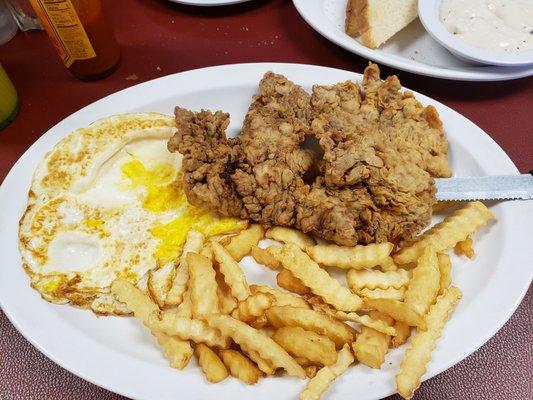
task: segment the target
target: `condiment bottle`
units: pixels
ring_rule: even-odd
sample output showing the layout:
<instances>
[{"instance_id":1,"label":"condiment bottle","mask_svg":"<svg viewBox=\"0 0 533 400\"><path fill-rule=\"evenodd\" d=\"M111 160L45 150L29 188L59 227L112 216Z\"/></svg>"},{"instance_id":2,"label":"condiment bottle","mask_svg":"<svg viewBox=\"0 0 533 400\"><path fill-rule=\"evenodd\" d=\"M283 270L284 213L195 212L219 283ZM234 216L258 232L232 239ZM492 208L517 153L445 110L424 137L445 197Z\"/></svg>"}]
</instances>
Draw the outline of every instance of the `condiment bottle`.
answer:
<instances>
[{"instance_id":1,"label":"condiment bottle","mask_svg":"<svg viewBox=\"0 0 533 400\"><path fill-rule=\"evenodd\" d=\"M73 75L82 80L96 80L106 77L116 70L120 61L120 50L110 27L107 23L102 12L102 0L30 0L32 6L39 17L55 48L65 65Z\"/></svg>"},{"instance_id":2,"label":"condiment bottle","mask_svg":"<svg viewBox=\"0 0 533 400\"><path fill-rule=\"evenodd\" d=\"M19 109L19 101L17 93L13 85L6 72L3 68L0 62L0 130L13 121L18 113Z\"/></svg>"}]
</instances>

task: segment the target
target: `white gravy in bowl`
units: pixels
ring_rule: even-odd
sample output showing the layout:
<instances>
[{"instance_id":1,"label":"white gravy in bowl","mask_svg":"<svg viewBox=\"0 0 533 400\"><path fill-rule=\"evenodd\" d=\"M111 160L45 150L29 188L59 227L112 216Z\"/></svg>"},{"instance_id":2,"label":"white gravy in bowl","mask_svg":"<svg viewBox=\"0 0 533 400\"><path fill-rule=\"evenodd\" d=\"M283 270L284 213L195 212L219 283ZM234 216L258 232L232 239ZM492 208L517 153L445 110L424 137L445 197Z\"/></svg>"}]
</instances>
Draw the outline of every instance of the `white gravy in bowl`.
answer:
<instances>
[{"instance_id":1,"label":"white gravy in bowl","mask_svg":"<svg viewBox=\"0 0 533 400\"><path fill-rule=\"evenodd\" d=\"M480 48L510 52L515 52L533 49L533 0L443 0L440 9L440 19L448 31L470 44Z\"/></svg>"}]
</instances>

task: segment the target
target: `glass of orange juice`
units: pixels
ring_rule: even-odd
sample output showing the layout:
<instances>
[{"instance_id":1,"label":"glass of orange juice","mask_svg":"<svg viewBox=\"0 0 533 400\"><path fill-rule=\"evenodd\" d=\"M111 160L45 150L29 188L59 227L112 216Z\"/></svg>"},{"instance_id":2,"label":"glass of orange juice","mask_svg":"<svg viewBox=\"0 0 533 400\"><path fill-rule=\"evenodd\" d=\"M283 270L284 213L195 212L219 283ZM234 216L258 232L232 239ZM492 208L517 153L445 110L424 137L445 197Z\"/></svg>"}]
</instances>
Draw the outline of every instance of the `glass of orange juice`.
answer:
<instances>
[{"instance_id":1,"label":"glass of orange juice","mask_svg":"<svg viewBox=\"0 0 533 400\"><path fill-rule=\"evenodd\" d=\"M19 106L18 95L15 88L12 83L2 65L0 63L0 130L13 121L17 114L19 110Z\"/></svg>"}]
</instances>

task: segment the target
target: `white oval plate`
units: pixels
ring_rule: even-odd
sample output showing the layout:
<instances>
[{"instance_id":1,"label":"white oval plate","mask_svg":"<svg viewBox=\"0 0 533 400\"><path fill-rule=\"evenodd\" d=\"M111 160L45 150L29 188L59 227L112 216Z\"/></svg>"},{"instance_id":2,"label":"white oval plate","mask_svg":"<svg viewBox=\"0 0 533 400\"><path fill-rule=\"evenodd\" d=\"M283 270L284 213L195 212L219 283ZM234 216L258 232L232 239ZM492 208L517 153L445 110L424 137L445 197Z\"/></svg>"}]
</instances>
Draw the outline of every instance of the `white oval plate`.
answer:
<instances>
[{"instance_id":1,"label":"white oval plate","mask_svg":"<svg viewBox=\"0 0 533 400\"><path fill-rule=\"evenodd\" d=\"M246 2L251 0L168 0L175 3L196 6L220 6L236 4Z\"/></svg>"},{"instance_id":2,"label":"white oval plate","mask_svg":"<svg viewBox=\"0 0 533 400\"><path fill-rule=\"evenodd\" d=\"M209 398L256 399L294 399L306 383L293 378L268 378L248 387L233 378L216 385L207 384L193 361L183 372L170 368L149 333L133 318L107 317L98 318L88 311L47 303L29 285L29 280L22 268L17 245L18 220L25 207L27 193L33 172L37 164L58 141L77 128L86 126L98 119L112 114L145 111L172 113L175 104L195 110L202 108L221 109L231 113L230 133L238 132L251 99L264 72L270 70L281 73L309 90L313 84L329 84L350 79L359 81L362 75L335 69L307 65L266 63L231 65L207 68L171 75L137 85L99 100L66 118L43 135L17 162L0 188L0 251L2 262L0 270L0 305L15 326L32 344L57 363L80 377L112 391L137 399L205 399ZM488 340L508 319L522 300L531 279L531 253L529 241L533 234L533 202L506 202L490 206L497 220L475 236L476 260L454 259L454 282L464 291L464 297L446 327L428 368L427 379L459 362ZM498 145L478 127L451 109L425 96L416 94L421 103L435 105L441 115L450 143L452 167L458 176L517 173L517 169ZM401 348L390 352L381 370L374 370L359 365L352 368L333 385L328 397L338 399L377 399L395 392L394 377L405 349ZM272 272L245 258L245 269L250 282L275 282Z\"/></svg>"},{"instance_id":3,"label":"white oval plate","mask_svg":"<svg viewBox=\"0 0 533 400\"><path fill-rule=\"evenodd\" d=\"M494 81L509 80L533 75L533 66L523 67L508 67L482 66L468 63L456 57L431 37L426 31L418 19L392 38L383 46L379 49L369 49L344 32L345 22L345 13L347 0L293 0L294 5L300 14L309 25L327 39L353 53L386 65L417 74L454 80L477 81Z\"/></svg>"}]
</instances>

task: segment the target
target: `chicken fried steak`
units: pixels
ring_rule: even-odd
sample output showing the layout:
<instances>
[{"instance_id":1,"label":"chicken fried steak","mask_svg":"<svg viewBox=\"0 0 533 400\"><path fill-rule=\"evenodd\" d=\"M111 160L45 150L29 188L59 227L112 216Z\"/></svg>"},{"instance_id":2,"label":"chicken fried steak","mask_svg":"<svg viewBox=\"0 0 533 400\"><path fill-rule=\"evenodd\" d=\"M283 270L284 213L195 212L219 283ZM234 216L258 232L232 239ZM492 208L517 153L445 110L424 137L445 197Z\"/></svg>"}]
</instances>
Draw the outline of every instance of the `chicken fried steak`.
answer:
<instances>
[{"instance_id":1,"label":"chicken fried steak","mask_svg":"<svg viewBox=\"0 0 533 400\"><path fill-rule=\"evenodd\" d=\"M184 187L191 204L216 210L224 215L251 219L267 226L275 225L292 226L344 245L364 244L389 240L395 242L410 239L429 224L435 197L434 177L450 176L447 158L447 143L437 111L431 106L423 107L410 92L401 92L400 82L394 75L381 82L378 66L370 65L365 71L362 87L349 81L331 86L315 86L311 95L284 77L268 72L260 82L259 94L255 96L246 116L241 134L238 138L226 138L225 132L230 116L219 111L214 114L208 111L196 113L180 108L175 110L178 132L169 142L169 151L183 153ZM325 153L320 161L309 151L301 147L306 136L315 137ZM319 166L319 174L310 181L307 172Z\"/></svg>"}]
</instances>

